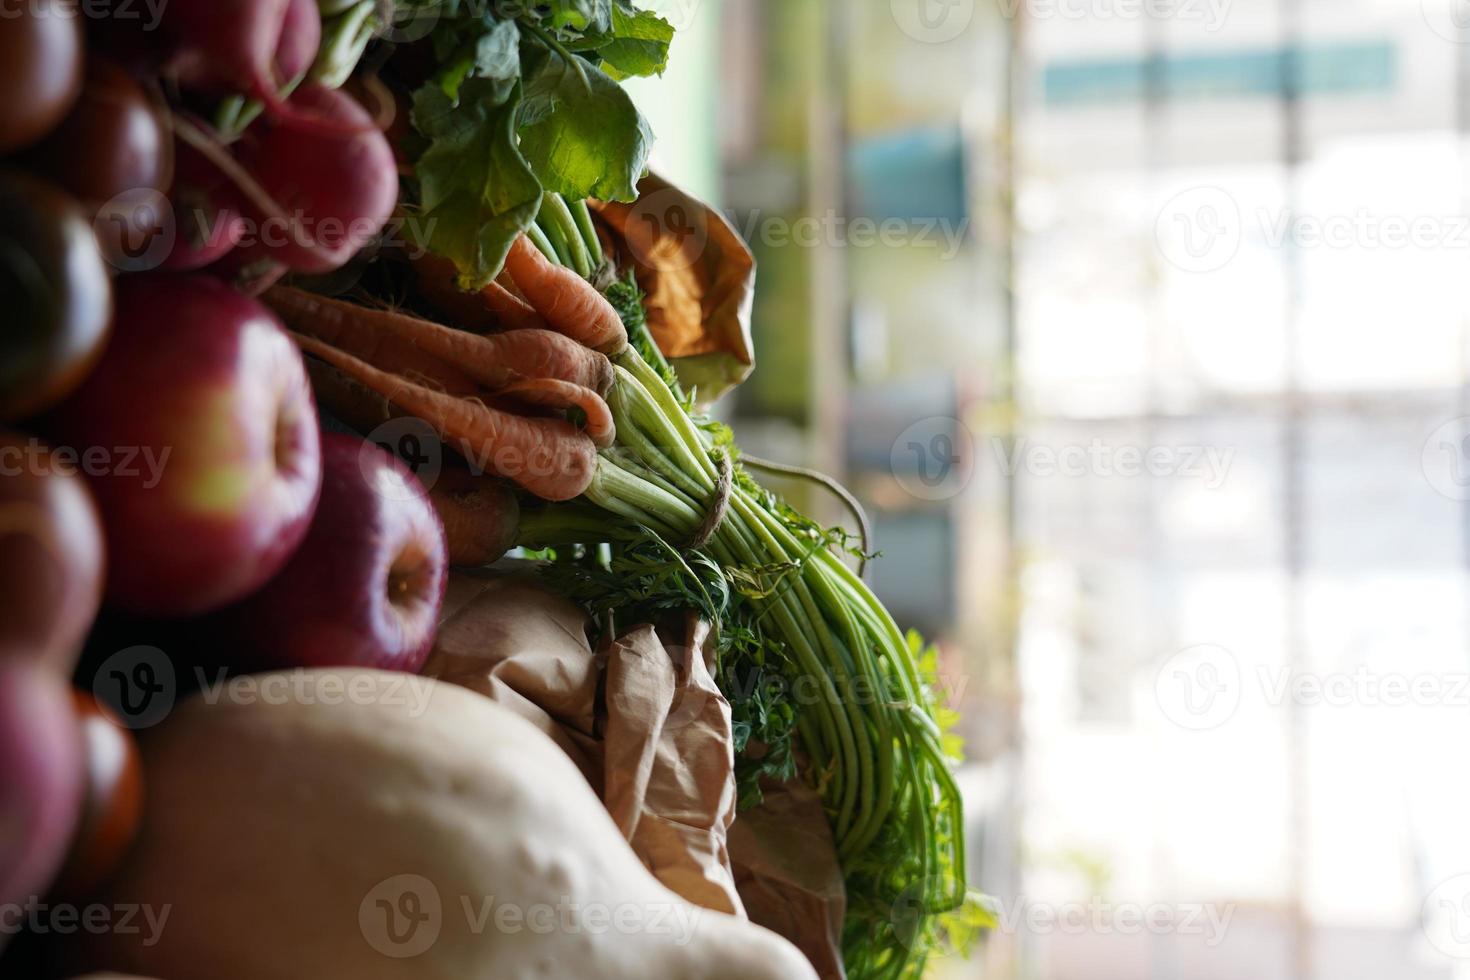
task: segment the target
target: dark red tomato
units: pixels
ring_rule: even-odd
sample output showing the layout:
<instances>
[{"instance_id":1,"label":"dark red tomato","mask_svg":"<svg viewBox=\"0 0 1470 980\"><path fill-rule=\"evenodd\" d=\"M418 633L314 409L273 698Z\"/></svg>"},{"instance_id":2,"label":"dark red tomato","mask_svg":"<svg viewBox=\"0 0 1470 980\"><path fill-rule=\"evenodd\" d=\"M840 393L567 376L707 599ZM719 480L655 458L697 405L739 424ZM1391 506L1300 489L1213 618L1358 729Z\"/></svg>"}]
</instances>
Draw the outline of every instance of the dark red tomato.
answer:
<instances>
[{"instance_id":1,"label":"dark red tomato","mask_svg":"<svg viewBox=\"0 0 1470 980\"><path fill-rule=\"evenodd\" d=\"M79 99L63 122L26 158L37 172L59 183L93 209L129 190L165 191L168 183L168 138L156 110L141 86L121 66L95 57L88 64L85 84Z\"/></svg>"},{"instance_id":2,"label":"dark red tomato","mask_svg":"<svg viewBox=\"0 0 1470 980\"><path fill-rule=\"evenodd\" d=\"M0 136L0 156L29 146L42 138L63 119L78 96L83 82L84 45L82 16L75 5L56 0L33 0L25 4L13 4L0 19Z\"/></svg>"},{"instance_id":3,"label":"dark red tomato","mask_svg":"<svg viewBox=\"0 0 1470 980\"><path fill-rule=\"evenodd\" d=\"M73 689L73 698L83 735L85 790L81 818L65 865L56 887L57 895L81 901L95 894L117 869L135 839L141 819L143 796L142 769L134 735L106 714L90 692Z\"/></svg>"},{"instance_id":4,"label":"dark red tomato","mask_svg":"<svg viewBox=\"0 0 1470 980\"><path fill-rule=\"evenodd\" d=\"M33 438L0 430L0 609L0 659L37 659L62 676L70 676L83 642L97 614L102 594L105 564L103 529L88 487L73 462L64 460Z\"/></svg>"},{"instance_id":5,"label":"dark red tomato","mask_svg":"<svg viewBox=\"0 0 1470 980\"><path fill-rule=\"evenodd\" d=\"M20 173L0 171L0 304L6 325L0 332L0 421L28 417L58 402L82 381L100 354L110 327L112 312L111 282L90 221L75 200L51 183Z\"/></svg>"}]
</instances>

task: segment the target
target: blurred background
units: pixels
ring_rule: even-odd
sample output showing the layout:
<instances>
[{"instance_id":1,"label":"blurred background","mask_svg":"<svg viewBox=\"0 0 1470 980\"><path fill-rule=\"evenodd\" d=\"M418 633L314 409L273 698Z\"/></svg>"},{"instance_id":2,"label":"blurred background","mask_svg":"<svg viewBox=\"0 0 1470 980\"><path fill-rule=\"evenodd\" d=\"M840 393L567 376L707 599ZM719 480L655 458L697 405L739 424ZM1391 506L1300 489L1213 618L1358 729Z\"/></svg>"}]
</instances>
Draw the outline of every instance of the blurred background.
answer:
<instances>
[{"instance_id":1,"label":"blurred background","mask_svg":"<svg viewBox=\"0 0 1470 980\"><path fill-rule=\"evenodd\" d=\"M651 4L682 29L668 76L635 87L658 135L657 169L718 207L750 242L760 265L755 313L758 371L723 407L749 452L817 467L845 481L869 508L881 558L870 575L896 615L943 646L947 701L963 714L973 877L1002 920L968 959L937 963L936 975L1025 980L1434 980L1470 977L1470 774L1459 757L1470 736L1470 646L1467 642L1470 472L1470 186L1470 2L1432 0L662 0ZM828 502L791 485L811 509Z\"/></svg>"}]
</instances>

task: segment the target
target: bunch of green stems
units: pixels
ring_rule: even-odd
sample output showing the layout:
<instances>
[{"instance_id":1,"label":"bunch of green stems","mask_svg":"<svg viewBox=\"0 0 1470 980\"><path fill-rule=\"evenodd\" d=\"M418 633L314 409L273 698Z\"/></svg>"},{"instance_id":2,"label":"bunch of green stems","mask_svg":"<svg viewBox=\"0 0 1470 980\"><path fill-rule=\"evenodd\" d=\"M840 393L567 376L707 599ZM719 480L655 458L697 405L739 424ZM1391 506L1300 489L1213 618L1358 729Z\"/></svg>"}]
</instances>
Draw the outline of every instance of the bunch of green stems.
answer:
<instances>
[{"instance_id":1,"label":"bunch of green stems","mask_svg":"<svg viewBox=\"0 0 1470 980\"><path fill-rule=\"evenodd\" d=\"M963 833L960 796L946 756L931 697L913 649L880 601L827 538L791 516L747 477L731 480L725 470L734 447L717 445L707 428L698 425L658 372L632 347L615 359L616 380L608 398L617 425L617 444L600 455L596 475L583 498L602 514L564 507L523 515L522 537L529 545L550 546L592 542L615 524L675 543L691 542L722 568L766 571L773 584L750 599L767 635L781 644L791 690L804 692L797 709L797 731L810 778L826 804L847 882L850 911L844 944L850 977L916 976L923 966L927 919L957 909L965 900ZM706 520L722 494L728 494L722 518L710 534Z\"/></svg>"}]
</instances>

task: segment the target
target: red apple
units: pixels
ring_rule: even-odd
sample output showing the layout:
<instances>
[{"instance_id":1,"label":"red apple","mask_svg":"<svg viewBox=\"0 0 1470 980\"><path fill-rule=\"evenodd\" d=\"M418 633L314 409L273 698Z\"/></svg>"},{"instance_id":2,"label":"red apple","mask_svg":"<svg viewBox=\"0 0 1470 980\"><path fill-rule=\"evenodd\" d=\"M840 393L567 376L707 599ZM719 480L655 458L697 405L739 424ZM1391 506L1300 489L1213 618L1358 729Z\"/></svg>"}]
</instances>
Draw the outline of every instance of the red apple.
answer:
<instances>
[{"instance_id":1,"label":"red apple","mask_svg":"<svg viewBox=\"0 0 1470 980\"><path fill-rule=\"evenodd\" d=\"M101 598L104 564L103 533L84 481L40 441L0 431L0 598L0 660L15 658L37 660L60 677L69 677L82 642L96 615Z\"/></svg>"},{"instance_id":2,"label":"red apple","mask_svg":"<svg viewBox=\"0 0 1470 980\"><path fill-rule=\"evenodd\" d=\"M262 590L219 617L219 636L240 643L240 665L254 669L343 665L418 672L434 643L447 575L447 549L442 523L417 478L396 458L357 437L329 434L322 436L323 485L321 503L304 542L281 573Z\"/></svg>"},{"instance_id":3,"label":"red apple","mask_svg":"<svg viewBox=\"0 0 1470 980\"><path fill-rule=\"evenodd\" d=\"M100 363L81 387L47 421L53 444L69 446L81 459L103 517L109 556L106 597L117 608L149 616L186 616L221 608L259 588L284 565L307 531L321 486L319 430L308 381L299 351L269 309L208 277L159 274L122 276L117 283L114 335Z\"/></svg>"}]
</instances>

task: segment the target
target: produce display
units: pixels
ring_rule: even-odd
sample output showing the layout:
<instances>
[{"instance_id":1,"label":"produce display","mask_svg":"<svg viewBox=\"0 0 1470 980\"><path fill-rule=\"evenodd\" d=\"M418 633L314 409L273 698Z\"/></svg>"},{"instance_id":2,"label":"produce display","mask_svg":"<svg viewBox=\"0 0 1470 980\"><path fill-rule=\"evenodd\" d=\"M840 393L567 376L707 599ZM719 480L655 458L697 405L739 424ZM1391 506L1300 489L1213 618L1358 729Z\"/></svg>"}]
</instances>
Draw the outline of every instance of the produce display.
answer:
<instances>
[{"instance_id":1,"label":"produce display","mask_svg":"<svg viewBox=\"0 0 1470 980\"><path fill-rule=\"evenodd\" d=\"M38 0L0 28L0 298L7 315L0 356L0 749L13 776L0 783L0 861L0 906L41 898L173 908L156 942L112 931L57 950L35 935L18 944L46 976L113 971L167 979L190 977L915 977L987 917L968 887L953 718L934 697L934 652L897 625L861 575L865 541L802 516L754 480L729 428L711 419L647 314L648 274L614 209L638 199L654 134L619 81L664 72L674 29L630 0L168 0L153 19ZM589 721L552 734L468 686L423 679L454 578L505 574L504 555L585 624L567 656L593 658L638 629L648 656L699 656L716 710L698 759L668 758L650 770L680 780L681 765L704 769L717 822L699 857L730 891L714 905L645 867L597 782L562 751L605 725L676 726L678 703L647 707L621 686L616 707L581 700ZM840 871L834 921L787 928L742 909L724 842L730 819L809 796L818 827L801 827ZM470 895L518 903L671 911L683 932L477 929L457 914ZM375 934L375 888L410 872L444 900L433 941L410 953ZM128 682L157 686L158 662L108 669L142 637L167 661L172 710L133 717ZM556 686L594 673L559 669L537 691L539 720L574 700ZM648 633L674 615L700 623L692 653ZM287 700L242 697L238 682L283 684ZM697 740L653 739L648 750L675 754Z\"/></svg>"}]
</instances>

